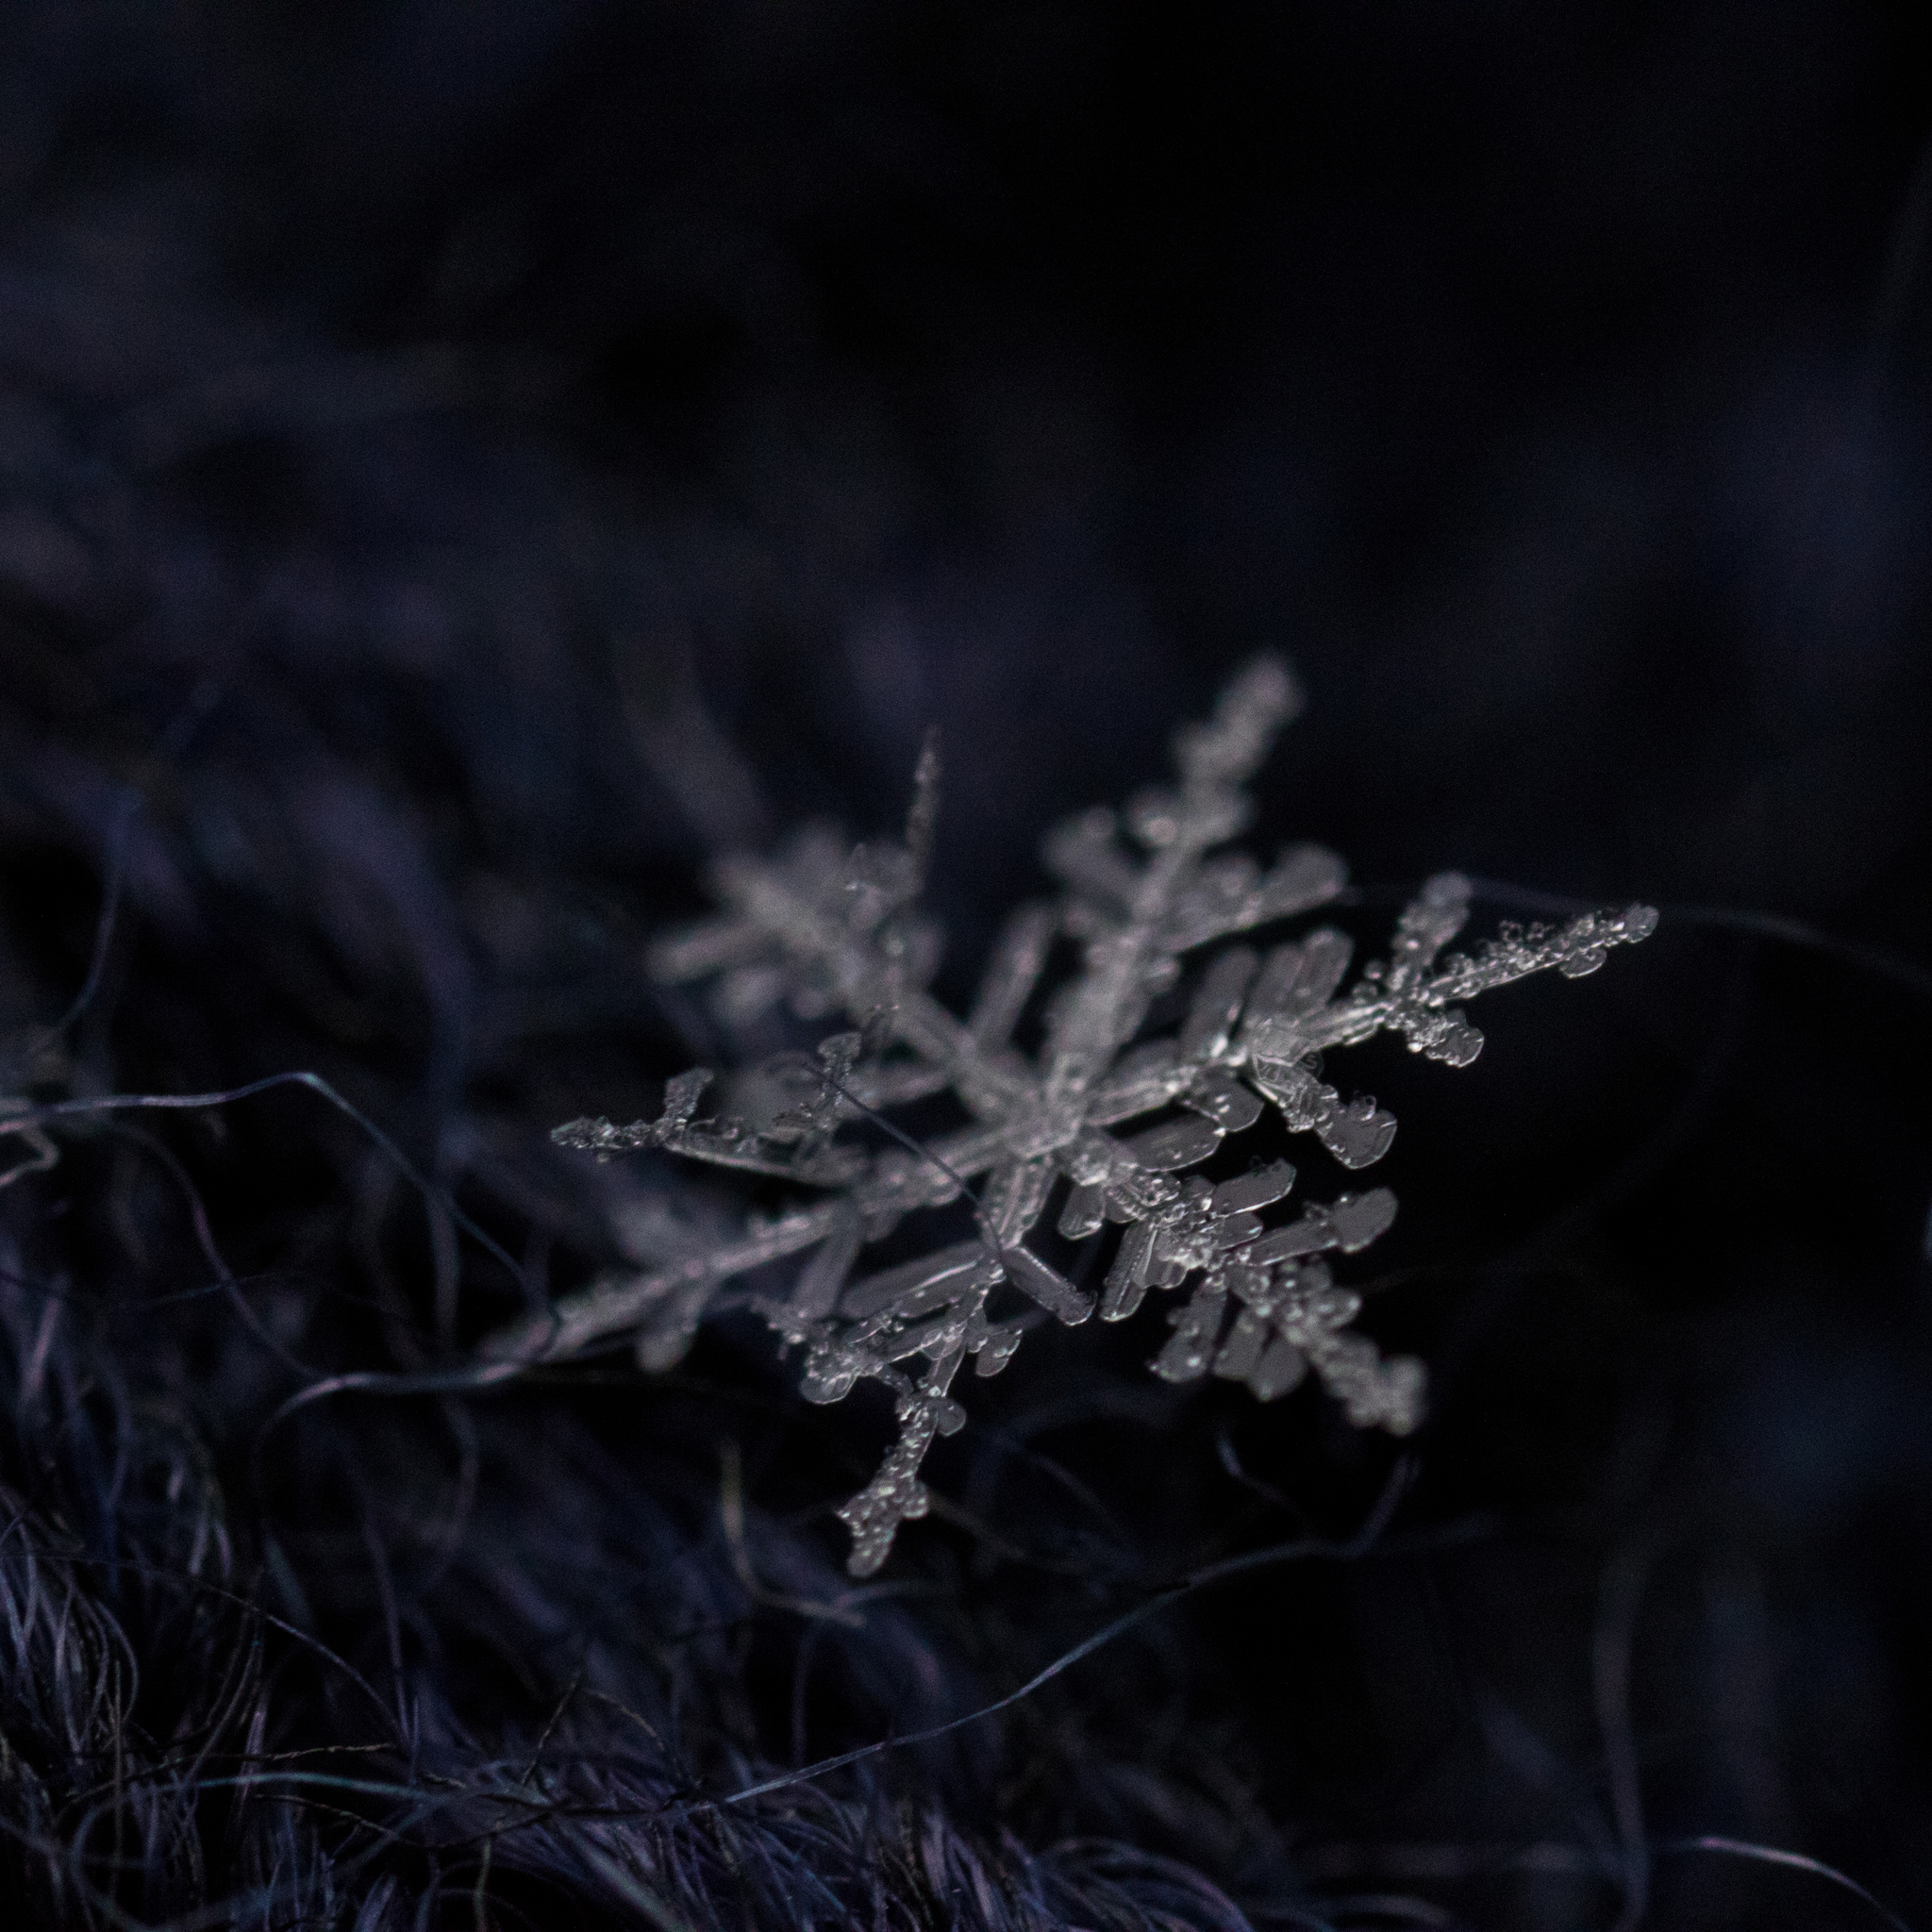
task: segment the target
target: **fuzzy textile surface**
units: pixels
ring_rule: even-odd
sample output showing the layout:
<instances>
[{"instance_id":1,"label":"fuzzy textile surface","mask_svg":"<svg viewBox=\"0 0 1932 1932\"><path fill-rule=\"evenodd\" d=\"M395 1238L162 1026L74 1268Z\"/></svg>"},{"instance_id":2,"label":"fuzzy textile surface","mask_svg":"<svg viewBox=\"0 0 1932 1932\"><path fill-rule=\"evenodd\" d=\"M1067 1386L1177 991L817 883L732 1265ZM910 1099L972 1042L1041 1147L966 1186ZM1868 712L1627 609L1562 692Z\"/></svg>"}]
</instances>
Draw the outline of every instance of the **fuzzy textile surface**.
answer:
<instances>
[{"instance_id":1,"label":"fuzzy textile surface","mask_svg":"<svg viewBox=\"0 0 1932 1932\"><path fill-rule=\"evenodd\" d=\"M0 26L0 1924L29 1928L1019 1928L1932 1926L1932 150L1899 19L1823 0L1625 8L807 5L412 0L340 7L20 0ZM924 904L947 933L934 990L958 1012L1052 822L1159 775L1170 733L1261 647L1293 659L1309 705L1257 782L1257 850L1310 838L1348 857L1357 887L1334 917L1370 946L1429 874L1472 877L1479 925L1644 899L1657 934L1576 988L1547 976L1486 999L1484 1058L1447 1079L1384 1041L1349 1069L1399 1114L1400 1222L1357 1271L1366 1334L1429 1368L1427 1419L1397 1443L1322 1399L1150 1379L1158 1317L1035 1338L925 1462L934 1506L858 1584L835 1514L892 1438L885 1401L811 1407L762 1324L724 1311L660 1373L618 1345L478 1386L483 1340L592 1281L640 1214L730 1224L782 1204L648 1151L602 1167L548 1137L573 1118L654 1119L669 1076L718 1051L708 1011L643 970L653 938L704 908L707 862L814 820L896 836L929 726L944 748Z\"/></svg>"}]
</instances>

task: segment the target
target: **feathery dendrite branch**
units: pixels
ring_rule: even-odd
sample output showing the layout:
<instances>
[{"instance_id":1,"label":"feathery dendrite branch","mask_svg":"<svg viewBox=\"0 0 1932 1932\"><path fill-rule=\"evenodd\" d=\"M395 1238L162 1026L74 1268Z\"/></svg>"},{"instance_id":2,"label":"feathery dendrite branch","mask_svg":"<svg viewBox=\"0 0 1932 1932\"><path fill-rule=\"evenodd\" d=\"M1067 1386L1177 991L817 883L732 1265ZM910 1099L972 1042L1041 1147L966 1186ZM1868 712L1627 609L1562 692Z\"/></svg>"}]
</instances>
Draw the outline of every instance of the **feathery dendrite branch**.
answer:
<instances>
[{"instance_id":1,"label":"feathery dendrite branch","mask_svg":"<svg viewBox=\"0 0 1932 1932\"><path fill-rule=\"evenodd\" d=\"M900 1524L928 1507L918 1472L931 1441L966 1419L951 1389L964 1363L990 1376L1009 1361L1037 1308L1067 1324L1130 1318L1149 1291L1184 1291L1153 1372L1178 1384L1214 1373L1273 1400L1312 1373L1356 1424L1406 1433L1421 1417L1424 1371L1351 1331L1359 1298L1334 1282L1324 1257L1362 1249L1391 1223L1395 1198L1381 1187L1273 1217L1296 1177L1285 1159L1215 1181L1196 1172L1273 1108L1291 1133L1313 1135L1344 1168L1366 1168L1389 1150L1396 1122L1367 1096L1346 1099L1321 1077L1322 1056L1389 1031L1424 1057L1463 1067L1483 1044L1458 1003L1544 968L1578 978L1655 928L1651 908L1582 916L1558 928L1510 926L1472 955L1444 952L1469 916L1469 886L1453 873L1432 877L1399 919L1390 958L1365 966L1345 990L1352 941L1326 925L1258 951L1234 938L1315 909L1343 887L1342 862L1317 845L1291 846L1265 872L1248 856L1217 852L1249 822L1245 784L1301 700L1286 666L1263 658L1226 688L1210 721L1177 733L1178 784L1062 824L1043 848L1062 893L1012 915L963 1021L928 992L938 934L914 909L933 813L938 758L928 745L906 841L847 848L822 831L805 832L774 858L732 856L717 868L722 911L660 942L649 964L662 982L711 981L715 1009L741 1024L785 1001L802 1018L842 1016L848 1029L740 1075L725 1090L736 1112L701 1112L715 1075L700 1068L671 1080L658 1119L624 1125L582 1118L553 1137L602 1158L647 1148L796 1183L808 1201L726 1238L659 1241L655 1265L608 1276L489 1345L497 1359L556 1359L628 1332L646 1368L675 1363L727 1283L791 1264L787 1292L752 1294L751 1304L803 1357L803 1393L828 1404L869 1377L891 1391L901 1433L873 1481L842 1508L856 1576L881 1566ZM857 1274L862 1253L926 1211L964 1206L973 1230L874 1273ZM1056 1200L1058 1233L1071 1242L1121 1229L1097 1295L1055 1267L1040 1233ZM891 1124L893 1108L950 1095L963 1124L922 1144ZM1043 990L1055 945L1071 941L1080 964L1040 1006L1038 1052L1023 1051L1014 1033ZM1142 1038L1150 1008L1200 959L1179 1023Z\"/></svg>"}]
</instances>

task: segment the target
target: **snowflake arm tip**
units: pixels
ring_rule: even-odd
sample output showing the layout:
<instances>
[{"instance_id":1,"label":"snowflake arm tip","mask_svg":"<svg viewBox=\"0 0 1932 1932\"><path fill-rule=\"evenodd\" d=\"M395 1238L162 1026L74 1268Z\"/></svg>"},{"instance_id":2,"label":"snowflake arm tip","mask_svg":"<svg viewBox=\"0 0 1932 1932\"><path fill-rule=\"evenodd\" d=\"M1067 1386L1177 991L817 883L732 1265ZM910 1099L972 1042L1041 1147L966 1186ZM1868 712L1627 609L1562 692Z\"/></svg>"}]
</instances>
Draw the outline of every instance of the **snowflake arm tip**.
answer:
<instances>
[{"instance_id":1,"label":"snowflake arm tip","mask_svg":"<svg viewBox=\"0 0 1932 1932\"><path fill-rule=\"evenodd\" d=\"M1064 1325L1129 1319L1150 1293L1185 1290L1152 1371L1180 1384L1215 1374L1273 1401L1313 1374L1357 1425L1407 1433L1422 1418L1426 1372L1411 1357L1386 1358L1352 1327L1360 1298L1333 1282L1324 1257L1361 1250L1393 1221L1395 1196L1379 1187L1269 1219L1296 1179L1284 1159L1215 1182L1194 1172L1271 1111L1289 1133L1309 1133L1346 1169L1368 1167L1388 1153L1396 1122L1366 1095L1346 1099L1319 1076L1323 1055L1391 1032L1424 1057L1463 1067L1483 1046L1457 1003L1546 968L1580 978L1656 926L1650 908L1585 915L1557 928L1507 926L1472 955L1443 954L1470 917L1471 884L1452 872L1428 879L1398 921L1390 955L1346 981L1353 942L1326 926L1257 953L1232 937L1330 902L1346 880L1341 860L1319 846L1292 846L1265 873L1245 855L1214 855L1250 816L1243 786L1302 699L1287 665L1264 657L1231 682L1208 720L1175 735L1179 785L1074 819L1049 835L1043 857L1064 889L1058 902L1022 908L1004 930L968 1019L958 1021L926 991L938 936L909 910L930 838L937 757L924 758L906 839L847 850L814 829L769 858L733 857L716 869L724 909L653 950L660 977L711 981L713 1007L728 1028L787 1002L800 1017L842 1015L849 1030L733 1078L729 1091L765 1096L745 1120L699 1121L695 1108L713 1076L699 1069L670 1081L659 1119L623 1126L588 1117L554 1130L557 1141L601 1158L649 1147L820 1189L820 1200L652 1273L611 1275L495 1341L494 1355L557 1357L628 1330L648 1367L676 1360L724 1284L784 1260L797 1267L789 1293L750 1298L785 1344L804 1350L800 1385L809 1400L834 1403L868 1378L890 1391L901 1431L871 1484L842 1508L855 1575L883 1564L899 1525L930 1507L918 1472L933 1441L966 1420L949 1388L968 1359L982 1377L1006 1366L1038 1308ZM854 1279L865 1249L964 1197L974 1232ZM1098 1294L1074 1285L1032 1240L1055 1198L1060 1237L1080 1241L1121 1228ZM891 1107L950 1093L967 1124L924 1146L891 1123ZM1035 1052L1013 1043L1063 938L1081 947L1081 964L1045 1001ZM1214 943L1176 1024L1143 1039L1155 1002L1189 971L1184 958Z\"/></svg>"}]
</instances>

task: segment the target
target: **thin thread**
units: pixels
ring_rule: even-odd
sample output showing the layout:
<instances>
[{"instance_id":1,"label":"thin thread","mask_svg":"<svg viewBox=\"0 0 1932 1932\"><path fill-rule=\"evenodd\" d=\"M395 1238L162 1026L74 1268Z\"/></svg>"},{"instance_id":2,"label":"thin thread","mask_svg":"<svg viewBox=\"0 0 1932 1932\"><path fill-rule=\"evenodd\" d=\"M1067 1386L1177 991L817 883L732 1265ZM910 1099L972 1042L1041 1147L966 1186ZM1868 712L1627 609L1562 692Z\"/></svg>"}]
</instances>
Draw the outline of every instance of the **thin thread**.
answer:
<instances>
[{"instance_id":1,"label":"thin thread","mask_svg":"<svg viewBox=\"0 0 1932 1932\"><path fill-rule=\"evenodd\" d=\"M1411 1458L1404 1457L1397 1462L1361 1529L1345 1543L1310 1537L1226 1558L1201 1569L1144 1600L1050 1662L1018 1689L969 1713L933 1726L852 1749L802 1769L751 1785L717 1800L684 1807L692 1810L738 1805L804 1783L889 1752L935 1740L1012 1707L1118 1638L1192 1593L1240 1574L1291 1561L1319 1558L1341 1561L1358 1560L1379 1541L1410 1481L1415 1467Z\"/></svg>"}]
</instances>

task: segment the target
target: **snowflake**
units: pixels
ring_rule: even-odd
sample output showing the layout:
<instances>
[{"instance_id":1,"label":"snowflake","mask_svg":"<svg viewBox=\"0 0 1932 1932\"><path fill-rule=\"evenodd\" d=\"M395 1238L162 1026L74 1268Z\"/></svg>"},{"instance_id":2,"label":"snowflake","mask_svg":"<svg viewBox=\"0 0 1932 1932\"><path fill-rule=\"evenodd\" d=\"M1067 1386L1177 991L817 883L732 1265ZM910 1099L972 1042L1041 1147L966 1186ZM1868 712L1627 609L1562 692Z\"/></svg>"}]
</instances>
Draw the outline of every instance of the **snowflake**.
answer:
<instances>
[{"instance_id":1,"label":"snowflake","mask_svg":"<svg viewBox=\"0 0 1932 1932\"><path fill-rule=\"evenodd\" d=\"M1360 1299L1335 1282L1324 1257L1361 1250L1393 1220L1394 1196L1378 1187L1269 1222L1296 1177L1282 1159L1216 1182L1191 1173L1274 1108L1291 1133L1312 1134L1345 1169L1365 1168L1388 1152L1396 1122L1368 1096L1346 1099L1320 1077L1323 1056L1386 1032L1451 1067L1470 1064L1483 1043L1457 1003L1547 967L1578 978L1655 928L1651 908L1579 917L1559 928L1508 926L1473 956L1443 952L1469 915L1469 884L1454 873L1432 877L1400 917L1390 958L1365 966L1344 991L1352 941L1325 925L1260 953L1241 943L1206 953L1176 1022L1142 1038L1151 1012L1206 948L1320 908L1344 887L1341 861L1317 845L1290 847L1270 869L1223 848L1252 814L1242 788L1301 701L1287 667L1264 658L1224 691L1211 721L1177 733L1178 788L1144 791L1124 811L1091 810L1051 832L1043 856L1064 892L1012 915L964 1021L926 991L940 953L936 929L913 910L931 829L938 765L927 748L905 840L848 849L822 829L804 832L775 858L730 857L716 869L723 911L662 941L650 958L661 982L710 981L716 1013L741 1026L785 1002L804 1019L841 1015L849 1029L740 1074L726 1088L731 1113L699 1113L714 1074L699 1068L670 1080L659 1118L626 1125L584 1118L555 1129L557 1141L604 1158L648 1147L796 1184L815 1198L722 1239L663 1224L633 1232L651 1267L608 1275L491 1345L499 1359L556 1358L629 1332L647 1369L676 1361L727 1282L802 1258L785 1293L750 1299L785 1342L803 1349L802 1392L829 1404L868 1377L891 1391L901 1432L871 1483L843 1507L855 1576L878 1570L901 1524L929 1507L918 1473L931 1442L966 1420L952 1385L968 1358L981 1376L1004 1368L1033 1322L1125 1321L1150 1290L1187 1291L1151 1369L1176 1384L1216 1374L1271 1401L1312 1373L1356 1424L1406 1433L1421 1419L1425 1373L1351 1331ZM916 1214L970 1203L974 1232L855 1279L860 1256ZM1058 1234L1074 1243L1122 1228L1098 1293L1060 1271L1029 1241L1058 1193ZM890 1120L891 1109L949 1094L967 1123L922 1144ZM1080 966L1041 1004L1037 1054L1014 1043L1059 942L1078 945Z\"/></svg>"}]
</instances>

